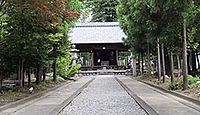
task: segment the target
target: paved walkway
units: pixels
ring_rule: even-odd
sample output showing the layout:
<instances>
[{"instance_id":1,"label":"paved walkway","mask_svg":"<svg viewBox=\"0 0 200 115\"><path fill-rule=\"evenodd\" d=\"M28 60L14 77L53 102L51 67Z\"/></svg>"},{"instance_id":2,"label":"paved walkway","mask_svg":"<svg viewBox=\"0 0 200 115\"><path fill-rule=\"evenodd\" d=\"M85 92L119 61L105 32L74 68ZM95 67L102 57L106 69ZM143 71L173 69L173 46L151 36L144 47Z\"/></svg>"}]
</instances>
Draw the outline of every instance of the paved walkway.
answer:
<instances>
[{"instance_id":1,"label":"paved walkway","mask_svg":"<svg viewBox=\"0 0 200 115\"><path fill-rule=\"evenodd\" d=\"M113 75L100 75L96 77L96 78L88 87L83 90L81 94L72 101L72 103L61 112L60 115L147 115L146 113L136 102L123 88L115 79Z\"/></svg>"},{"instance_id":2,"label":"paved walkway","mask_svg":"<svg viewBox=\"0 0 200 115\"><path fill-rule=\"evenodd\" d=\"M4 111L0 112L0 115L55 115L55 112L53 111L57 111L58 107L63 104L66 100L68 98L73 94L80 88L84 86L86 83L92 79L92 77L84 77L80 79L76 82L73 82L64 86L61 87L53 91L46 94L42 97L38 99L33 100L24 104L17 106L13 108L10 108Z\"/></svg>"},{"instance_id":3,"label":"paved walkway","mask_svg":"<svg viewBox=\"0 0 200 115\"><path fill-rule=\"evenodd\" d=\"M130 90L144 101L149 105L156 111L161 115L200 115L200 104L199 106L191 103L189 102L161 91L142 83L130 78L131 77L117 77L121 82L127 86ZM195 108L190 108L193 107Z\"/></svg>"},{"instance_id":4,"label":"paved walkway","mask_svg":"<svg viewBox=\"0 0 200 115\"><path fill-rule=\"evenodd\" d=\"M196 105L182 99L156 89L149 86L143 83L137 81L126 76L110 75L99 75L97 76L88 76L83 77L77 81L63 86L53 91L46 94L40 98L33 100L21 105L17 106L13 108L9 108L5 110L0 112L0 115L57 115L59 110L61 115L120 115L146 115L146 113L136 102L131 96L129 90L136 95L141 99L154 110L161 115L200 115L200 105ZM127 91L126 86L128 88L129 95L124 89L124 87ZM71 103L67 106L66 104L70 102L72 98L73 99ZM122 87L119 83L125 84ZM143 107L147 110L147 108Z\"/></svg>"}]
</instances>

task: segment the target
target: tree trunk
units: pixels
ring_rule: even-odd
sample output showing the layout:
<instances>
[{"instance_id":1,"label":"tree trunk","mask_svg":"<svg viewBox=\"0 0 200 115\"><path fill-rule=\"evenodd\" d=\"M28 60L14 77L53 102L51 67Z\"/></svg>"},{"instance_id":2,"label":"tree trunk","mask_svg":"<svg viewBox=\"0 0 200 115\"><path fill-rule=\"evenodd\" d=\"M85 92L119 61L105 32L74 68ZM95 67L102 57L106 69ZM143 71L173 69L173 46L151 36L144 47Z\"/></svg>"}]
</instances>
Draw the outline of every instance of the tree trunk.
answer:
<instances>
[{"instance_id":1,"label":"tree trunk","mask_svg":"<svg viewBox=\"0 0 200 115\"><path fill-rule=\"evenodd\" d=\"M40 71L40 65L37 66L36 75L36 83L39 84L40 84L41 80Z\"/></svg>"},{"instance_id":2,"label":"tree trunk","mask_svg":"<svg viewBox=\"0 0 200 115\"><path fill-rule=\"evenodd\" d=\"M142 51L141 55L142 63L142 76L144 73L144 64L143 66L144 60L144 53Z\"/></svg>"},{"instance_id":3,"label":"tree trunk","mask_svg":"<svg viewBox=\"0 0 200 115\"><path fill-rule=\"evenodd\" d=\"M32 86L31 85L31 77L30 70L29 68L27 72L28 78L28 87Z\"/></svg>"},{"instance_id":4,"label":"tree trunk","mask_svg":"<svg viewBox=\"0 0 200 115\"><path fill-rule=\"evenodd\" d=\"M151 74L151 68L150 55L150 49L149 44L148 42L147 55L147 61L148 65L147 63L148 67L148 76L152 75Z\"/></svg>"},{"instance_id":5,"label":"tree trunk","mask_svg":"<svg viewBox=\"0 0 200 115\"><path fill-rule=\"evenodd\" d=\"M3 82L2 84L3 80L3 76L1 72L0 73L0 91L1 93Z\"/></svg>"},{"instance_id":6,"label":"tree trunk","mask_svg":"<svg viewBox=\"0 0 200 115\"><path fill-rule=\"evenodd\" d=\"M4 79L0 78L0 93L2 90L3 80Z\"/></svg>"},{"instance_id":7,"label":"tree trunk","mask_svg":"<svg viewBox=\"0 0 200 115\"><path fill-rule=\"evenodd\" d=\"M37 65L36 70L36 74L35 72L36 76L36 83L38 86L39 82L39 70Z\"/></svg>"},{"instance_id":8,"label":"tree trunk","mask_svg":"<svg viewBox=\"0 0 200 115\"><path fill-rule=\"evenodd\" d=\"M17 85L21 86L20 85L21 77L21 72L20 74L21 70L21 61L19 60L18 64L18 68L17 81L18 79Z\"/></svg>"},{"instance_id":9,"label":"tree trunk","mask_svg":"<svg viewBox=\"0 0 200 115\"><path fill-rule=\"evenodd\" d=\"M133 76L137 76L136 67L136 59L133 58L132 61L132 66Z\"/></svg>"},{"instance_id":10,"label":"tree trunk","mask_svg":"<svg viewBox=\"0 0 200 115\"><path fill-rule=\"evenodd\" d=\"M180 58L178 54L177 56L177 60L178 72L178 77L180 77L181 73L181 69Z\"/></svg>"},{"instance_id":11,"label":"tree trunk","mask_svg":"<svg viewBox=\"0 0 200 115\"><path fill-rule=\"evenodd\" d=\"M165 77L166 73L165 66L165 62L164 49L164 44L161 45L162 51L161 50L162 54L162 64L163 68L162 66L163 72L163 83L165 83Z\"/></svg>"},{"instance_id":12,"label":"tree trunk","mask_svg":"<svg viewBox=\"0 0 200 115\"><path fill-rule=\"evenodd\" d=\"M138 60L138 68L139 72L138 70L138 75L142 74L141 73L141 66L140 65L141 57L139 53Z\"/></svg>"},{"instance_id":13,"label":"tree trunk","mask_svg":"<svg viewBox=\"0 0 200 115\"><path fill-rule=\"evenodd\" d=\"M46 68L43 67L43 81L47 80L46 79Z\"/></svg>"},{"instance_id":14,"label":"tree trunk","mask_svg":"<svg viewBox=\"0 0 200 115\"><path fill-rule=\"evenodd\" d=\"M158 60L158 64L157 62L158 66L158 79L160 82L161 74L161 62L160 49L159 38L157 38L157 50Z\"/></svg>"},{"instance_id":15,"label":"tree trunk","mask_svg":"<svg viewBox=\"0 0 200 115\"><path fill-rule=\"evenodd\" d=\"M186 23L184 20L183 27L183 90L189 89L188 88L188 70L187 55L187 34L186 27Z\"/></svg>"},{"instance_id":16,"label":"tree trunk","mask_svg":"<svg viewBox=\"0 0 200 115\"><path fill-rule=\"evenodd\" d=\"M200 67L200 60L199 62L198 52L196 48L196 52L195 50L196 54L196 57L198 66L198 70Z\"/></svg>"},{"instance_id":17,"label":"tree trunk","mask_svg":"<svg viewBox=\"0 0 200 115\"><path fill-rule=\"evenodd\" d=\"M171 68L171 83L174 83L174 67L173 54L174 53L170 52L170 60L171 64L170 62Z\"/></svg>"},{"instance_id":18,"label":"tree trunk","mask_svg":"<svg viewBox=\"0 0 200 115\"><path fill-rule=\"evenodd\" d=\"M191 52L189 51L187 51L187 62L188 74L191 74L192 73L192 69L190 65L191 65Z\"/></svg>"},{"instance_id":19,"label":"tree trunk","mask_svg":"<svg viewBox=\"0 0 200 115\"><path fill-rule=\"evenodd\" d=\"M35 82L37 82L37 67L33 69L33 73L36 79Z\"/></svg>"},{"instance_id":20,"label":"tree trunk","mask_svg":"<svg viewBox=\"0 0 200 115\"><path fill-rule=\"evenodd\" d=\"M25 84L25 73L27 73L23 70L25 69L23 69L22 81L22 85L24 88Z\"/></svg>"},{"instance_id":21,"label":"tree trunk","mask_svg":"<svg viewBox=\"0 0 200 115\"><path fill-rule=\"evenodd\" d=\"M19 86L24 86L24 82L23 84L24 80L24 61L22 59L21 64L21 73L20 71L21 75L21 81L20 79L21 85Z\"/></svg>"},{"instance_id":22,"label":"tree trunk","mask_svg":"<svg viewBox=\"0 0 200 115\"><path fill-rule=\"evenodd\" d=\"M26 72L24 66L22 72L23 72L22 77L22 85L24 88L25 84L25 76ZM23 65L24 65L24 64L23 63Z\"/></svg>"},{"instance_id":23,"label":"tree trunk","mask_svg":"<svg viewBox=\"0 0 200 115\"><path fill-rule=\"evenodd\" d=\"M18 71L18 84L21 88L23 85L22 81L23 75L23 63L22 59L19 60Z\"/></svg>"},{"instance_id":24,"label":"tree trunk","mask_svg":"<svg viewBox=\"0 0 200 115\"><path fill-rule=\"evenodd\" d=\"M53 81L56 81L56 59L54 59L53 66Z\"/></svg>"},{"instance_id":25,"label":"tree trunk","mask_svg":"<svg viewBox=\"0 0 200 115\"><path fill-rule=\"evenodd\" d=\"M165 66L166 74L167 76L171 76L171 60L170 53L167 54L166 48L164 52L165 52Z\"/></svg>"},{"instance_id":26,"label":"tree trunk","mask_svg":"<svg viewBox=\"0 0 200 115\"><path fill-rule=\"evenodd\" d=\"M196 63L197 65L196 60L195 50L193 50L192 48L192 73L196 73L197 69Z\"/></svg>"}]
</instances>

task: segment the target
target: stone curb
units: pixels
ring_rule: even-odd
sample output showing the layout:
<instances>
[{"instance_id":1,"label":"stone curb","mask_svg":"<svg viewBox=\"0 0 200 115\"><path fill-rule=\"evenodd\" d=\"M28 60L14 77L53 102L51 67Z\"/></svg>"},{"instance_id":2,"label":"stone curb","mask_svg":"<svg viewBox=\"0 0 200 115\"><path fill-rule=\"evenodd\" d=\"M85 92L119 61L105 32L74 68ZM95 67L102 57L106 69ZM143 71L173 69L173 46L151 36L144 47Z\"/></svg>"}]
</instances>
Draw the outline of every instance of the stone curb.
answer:
<instances>
[{"instance_id":1,"label":"stone curb","mask_svg":"<svg viewBox=\"0 0 200 115\"><path fill-rule=\"evenodd\" d=\"M145 102L139 97L135 94L134 95L133 91L129 90L131 89L129 88L121 81L116 77L115 78L119 84L123 87L128 94L141 106L148 115L159 115L158 112L157 112L149 105Z\"/></svg>"},{"instance_id":2,"label":"stone curb","mask_svg":"<svg viewBox=\"0 0 200 115\"><path fill-rule=\"evenodd\" d=\"M200 106L200 101L196 99L190 97L180 93L174 92L176 91L171 91L158 86L150 83L142 80L137 80L139 81L146 84L151 86L155 88L165 92L168 93L172 94L173 95L188 101L193 103L199 106Z\"/></svg>"},{"instance_id":3,"label":"stone curb","mask_svg":"<svg viewBox=\"0 0 200 115\"><path fill-rule=\"evenodd\" d=\"M81 93L83 89L84 89L96 78L93 78L86 83L80 88L75 92L68 98L63 102L51 111L49 115L58 115L68 104L69 106L69 103Z\"/></svg>"},{"instance_id":4,"label":"stone curb","mask_svg":"<svg viewBox=\"0 0 200 115\"><path fill-rule=\"evenodd\" d=\"M21 99L14 102L12 102L8 104L4 105L0 107L0 112L10 108L17 107L15 106L20 105L32 100L42 97L43 95L49 92L59 88L70 83L71 83L71 81L67 81L63 83L62 83L59 85L52 88L50 88L46 90L40 92L29 96L24 98L25 99Z\"/></svg>"}]
</instances>

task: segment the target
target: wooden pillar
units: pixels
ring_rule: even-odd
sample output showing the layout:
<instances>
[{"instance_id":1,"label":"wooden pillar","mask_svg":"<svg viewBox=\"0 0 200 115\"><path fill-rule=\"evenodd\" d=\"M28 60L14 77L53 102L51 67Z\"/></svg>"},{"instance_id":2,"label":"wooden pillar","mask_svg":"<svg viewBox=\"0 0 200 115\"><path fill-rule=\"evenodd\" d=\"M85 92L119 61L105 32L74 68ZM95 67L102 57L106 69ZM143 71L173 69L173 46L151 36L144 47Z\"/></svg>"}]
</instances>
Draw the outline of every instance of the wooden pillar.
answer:
<instances>
[{"instance_id":1,"label":"wooden pillar","mask_svg":"<svg viewBox=\"0 0 200 115\"><path fill-rule=\"evenodd\" d=\"M91 49L91 59L90 63L91 61L91 66L93 70L94 62L94 53Z\"/></svg>"}]
</instances>

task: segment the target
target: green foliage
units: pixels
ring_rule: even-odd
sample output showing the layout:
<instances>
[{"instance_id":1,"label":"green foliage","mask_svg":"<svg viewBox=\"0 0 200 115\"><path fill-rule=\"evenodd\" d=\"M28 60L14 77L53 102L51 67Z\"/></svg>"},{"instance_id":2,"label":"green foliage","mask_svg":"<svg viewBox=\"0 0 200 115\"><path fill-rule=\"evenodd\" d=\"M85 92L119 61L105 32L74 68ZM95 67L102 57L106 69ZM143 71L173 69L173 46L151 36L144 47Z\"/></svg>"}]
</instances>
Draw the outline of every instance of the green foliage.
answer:
<instances>
[{"instance_id":1,"label":"green foliage","mask_svg":"<svg viewBox=\"0 0 200 115\"><path fill-rule=\"evenodd\" d=\"M188 83L190 86L195 85L199 80L200 82L200 79L197 75L196 77L189 76L188 81L190 83Z\"/></svg>"},{"instance_id":2,"label":"green foliage","mask_svg":"<svg viewBox=\"0 0 200 115\"><path fill-rule=\"evenodd\" d=\"M197 35L197 31L198 31L196 27L191 27L191 28L188 33L189 46L190 44L191 48L196 49L198 48L199 44L199 42L197 42L196 35Z\"/></svg>"},{"instance_id":3,"label":"green foliage","mask_svg":"<svg viewBox=\"0 0 200 115\"><path fill-rule=\"evenodd\" d=\"M199 37L200 33L200 28L199 30L200 24L199 20L200 18L200 7L198 3L196 2L192 2L185 12L184 15L185 19L187 23L188 29L188 35L189 45L194 49L198 49L199 47L200 41Z\"/></svg>"},{"instance_id":4,"label":"green foliage","mask_svg":"<svg viewBox=\"0 0 200 115\"><path fill-rule=\"evenodd\" d=\"M65 57L60 57L57 62L57 74L62 77L64 78L68 76L69 72L68 72L71 65L72 59L70 55L66 55Z\"/></svg>"},{"instance_id":5,"label":"green foliage","mask_svg":"<svg viewBox=\"0 0 200 115\"><path fill-rule=\"evenodd\" d=\"M82 1L81 4L81 8L80 12L81 10L80 15L81 13L79 20L81 22L86 22L89 17L90 13L90 9L84 4L86 4L85 1Z\"/></svg>"},{"instance_id":6,"label":"green foliage","mask_svg":"<svg viewBox=\"0 0 200 115\"><path fill-rule=\"evenodd\" d=\"M183 88L183 82L181 78L178 78L178 79L173 82L175 83L171 83L169 86L169 89L172 90L179 90ZM198 81L200 81L200 78L198 76L194 77L193 76L189 76L188 79L188 85L189 83L190 87L192 87L196 86Z\"/></svg>"},{"instance_id":7,"label":"green foliage","mask_svg":"<svg viewBox=\"0 0 200 115\"><path fill-rule=\"evenodd\" d=\"M58 60L58 68L59 74L64 76L67 72L61 72L68 67L69 69L71 62L70 53L71 43L68 36L69 31L74 25L77 20L78 14L79 9L80 11L80 2L77 0L70 0L70 3L64 4L64 2L59 2L59 6L67 5L62 13L57 11L63 10L63 6L61 9L56 9L56 11L48 11L39 7L42 7L34 1L30 0L26 1L22 0L1 0L2 1L0 4L1 6L5 1L6 7L5 9L3 6L0 9L0 24L1 28L0 33L0 77L4 76L8 77L12 74L17 74L21 68L18 68L23 65L23 70L25 71L34 70L38 68L46 69L48 67L52 64L53 60ZM46 18L51 18L51 19L41 19L44 18L43 14L38 14L39 10L44 10L44 12L50 12L54 16L46 16ZM45 1L41 1L41 5L47 2ZM7 9L9 5L12 8ZM45 23L46 20L49 22ZM29 3L34 3L33 5ZM63 17L68 16L65 18Z\"/></svg>"},{"instance_id":8,"label":"green foliage","mask_svg":"<svg viewBox=\"0 0 200 115\"><path fill-rule=\"evenodd\" d=\"M65 79L72 77L80 70L81 66L81 64L73 64L68 68L66 68L66 76L61 76Z\"/></svg>"},{"instance_id":9,"label":"green foliage","mask_svg":"<svg viewBox=\"0 0 200 115\"><path fill-rule=\"evenodd\" d=\"M147 40L147 39L149 35L149 26L152 25L150 21L149 22L150 18L151 11L150 13L150 8L146 0L141 0L139 1L135 0L131 1L125 0L121 0L119 5L118 6L117 10L120 24L123 30L127 36L128 37L124 39L125 43L126 44L130 46L134 51L136 53L141 53L147 51L147 41L149 44L151 40Z\"/></svg>"},{"instance_id":10,"label":"green foliage","mask_svg":"<svg viewBox=\"0 0 200 115\"><path fill-rule=\"evenodd\" d=\"M80 70L81 66L80 64L73 64L72 63L71 68L69 68L68 72L67 77L72 77Z\"/></svg>"},{"instance_id":11,"label":"green foliage","mask_svg":"<svg viewBox=\"0 0 200 115\"><path fill-rule=\"evenodd\" d=\"M70 7L72 8L69 8L73 11L80 11L81 6L81 2L80 4L79 0L70 0Z\"/></svg>"},{"instance_id":12,"label":"green foliage","mask_svg":"<svg viewBox=\"0 0 200 115\"><path fill-rule=\"evenodd\" d=\"M89 62L90 56L91 55L87 52L81 52L80 54L83 59L84 60L80 60L81 64L84 64L85 66L86 62ZM82 61L84 62L81 62Z\"/></svg>"},{"instance_id":13,"label":"green foliage","mask_svg":"<svg viewBox=\"0 0 200 115\"><path fill-rule=\"evenodd\" d=\"M127 60L129 55L131 54L128 52L120 52L119 54L119 58L122 60Z\"/></svg>"},{"instance_id":14,"label":"green foliage","mask_svg":"<svg viewBox=\"0 0 200 115\"><path fill-rule=\"evenodd\" d=\"M117 21L116 8L117 4L119 3L118 0L84 0L84 2L89 9L91 10L92 14L92 21L97 22L113 22Z\"/></svg>"},{"instance_id":15,"label":"green foliage","mask_svg":"<svg viewBox=\"0 0 200 115\"><path fill-rule=\"evenodd\" d=\"M1 40L5 37L7 24L8 18L8 16L6 15L2 15L0 18L0 30L1 28L0 33L0 40Z\"/></svg>"},{"instance_id":16,"label":"green foliage","mask_svg":"<svg viewBox=\"0 0 200 115\"><path fill-rule=\"evenodd\" d=\"M157 53L158 55L162 52L153 52L156 44L160 44L164 45L165 51L180 54L180 52L183 52L183 42L182 38L186 38L183 33L183 26L185 23L190 33L189 34L190 45L194 48L199 47L199 35L200 31L198 31L200 26L195 26L199 24L199 2L191 0L147 0L120 0L117 12L119 19L120 24L123 30L127 36L124 40L127 45L129 45L135 54L136 55L146 53L148 45L150 48L150 54L155 55ZM171 84L171 89L178 89L182 87L181 82ZM184 79L184 86L187 86L187 81L185 76ZM184 55L183 59L188 58ZM190 21L192 25L188 25ZM185 44L184 49L187 47ZM185 34L188 31L184 31ZM186 73L183 75L187 76ZM193 21L196 20L196 23Z\"/></svg>"},{"instance_id":17,"label":"green foliage","mask_svg":"<svg viewBox=\"0 0 200 115\"><path fill-rule=\"evenodd\" d=\"M183 88L183 81L181 79L177 79L177 80L170 84L168 89L173 90L179 90Z\"/></svg>"},{"instance_id":18,"label":"green foliage","mask_svg":"<svg viewBox=\"0 0 200 115\"><path fill-rule=\"evenodd\" d=\"M4 15L0 13L1 17L0 18L0 79L3 79L3 74L5 74L5 72L4 72L7 68L6 66L5 68L5 63L4 58L3 58L5 54L4 55L5 52L3 50L3 44L5 41L5 39L4 39L7 32L6 30L7 26L8 16L6 15Z\"/></svg>"},{"instance_id":19,"label":"green foliage","mask_svg":"<svg viewBox=\"0 0 200 115\"><path fill-rule=\"evenodd\" d=\"M180 43L182 42L176 42L181 40L180 39L182 31L182 26L184 15L191 3L191 0L183 0L185 1L179 0L175 1L171 0L139 0L121 0L118 6L117 11L117 12L119 19L120 24L123 30L127 36L127 38L125 38L125 43L126 43L135 51L133 52L140 53L146 51L147 44L149 44L151 49L151 47L155 47L156 41L157 43L156 39L159 38L161 43L167 44L166 45L168 50L176 51L177 47L180 48L182 44ZM150 50L153 51L153 49Z\"/></svg>"}]
</instances>

